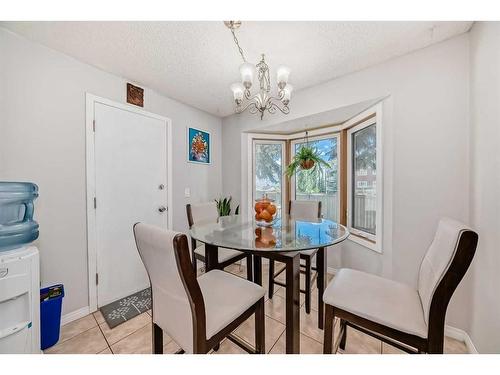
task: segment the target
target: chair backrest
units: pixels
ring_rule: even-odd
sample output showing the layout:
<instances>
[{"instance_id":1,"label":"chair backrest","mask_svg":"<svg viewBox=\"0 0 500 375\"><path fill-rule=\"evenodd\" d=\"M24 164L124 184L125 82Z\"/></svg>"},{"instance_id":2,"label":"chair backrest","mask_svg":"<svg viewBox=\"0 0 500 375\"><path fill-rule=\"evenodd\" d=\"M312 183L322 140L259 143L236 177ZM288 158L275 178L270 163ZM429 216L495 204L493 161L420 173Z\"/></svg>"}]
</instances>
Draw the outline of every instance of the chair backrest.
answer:
<instances>
[{"instance_id":1,"label":"chair backrest","mask_svg":"<svg viewBox=\"0 0 500 375\"><path fill-rule=\"evenodd\" d=\"M205 336L205 312L202 294L191 264L187 239L184 234L141 223L136 223L134 227L134 234L137 248L149 276L152 290L152 300L153 322L163 329L187 352L193 352L194 337L199 333Z\"/></svg>"},{"instance_id":2,"label":"chair backrest","mask_svg":"<svg viewBox=\"0 0 500 375\"><path fill-rule=\"evenodd\" d=\"M289 202L289 208L288 212L290 216L291 216L305 220L315 220L321 217L321 201L297 200L293 200Z\"/></svg>"},{"instance_id":3,"label":"chair backrest","mask_svg":"<svg viewBox=\"0 0 500 375\"><path fill-rule=\"evenodd\" d=\"M205 222L217 222L218 216L217 206L215 202L208 202L210 203L194 204L187 204L186 209L188 220L189 228L196 223Z\"/></svg>"},{"instance_id":4,"label":"chair backrest","mask_svg":"<svg viewBox=\"0 0 500 375\"><path fill-rule=\"evenodd\" d=\"M420 266L418 285L418 289L423 309L425 321L431 332L433 324L438 326L439 330L444 329L444 321L448 303L456 288L463 277L472 261L477 245L478 235L464 224L448 218L442 218L439 223L435 236Z\"/></svg>"}]
</instances>

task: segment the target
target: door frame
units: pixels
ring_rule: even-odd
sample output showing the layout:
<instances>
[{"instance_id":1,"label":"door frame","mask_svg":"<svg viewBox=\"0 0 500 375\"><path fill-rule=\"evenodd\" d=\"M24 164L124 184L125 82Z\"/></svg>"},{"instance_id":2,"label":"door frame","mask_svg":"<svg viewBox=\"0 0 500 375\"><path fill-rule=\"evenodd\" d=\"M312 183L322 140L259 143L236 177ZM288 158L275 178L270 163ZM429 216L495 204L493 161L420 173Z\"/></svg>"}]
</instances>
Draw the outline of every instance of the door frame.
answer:
<instances>
[{"instance_id":1,"label":"door frame","mask_svg":"<svg viewBox=\"0 0 500 375\"><path fill-rule=\"evenodd\" d=\"M169 118L145 111L132 105L114 101L88 93L86 93L86 120L85 124L86 142L86 199L87 233L88 271L89 299L89 309L91 313L97 311L97 286L96 282L97 266L96 211L94 207L94 202L96 183L95 169L96 171L95 158L94 117L94 108L96 103L100 103L106 105L159 120L165 123L166 128L167 164L167 229L171 229L173 221L172 169L173 165L172 138L172 124Z\"/></svg>"}]
</instances>

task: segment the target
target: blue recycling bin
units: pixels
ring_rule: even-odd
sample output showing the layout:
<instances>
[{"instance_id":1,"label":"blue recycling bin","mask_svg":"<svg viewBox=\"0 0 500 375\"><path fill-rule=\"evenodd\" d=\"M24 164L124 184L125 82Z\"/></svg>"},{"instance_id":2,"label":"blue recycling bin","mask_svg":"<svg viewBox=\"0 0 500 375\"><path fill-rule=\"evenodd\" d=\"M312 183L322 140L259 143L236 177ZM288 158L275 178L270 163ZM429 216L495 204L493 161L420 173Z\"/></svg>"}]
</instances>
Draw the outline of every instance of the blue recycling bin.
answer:
<instances>
[{"instance_id":1,"label":"blue recycling bin","mask_svg":"<svg viewBox=\"0 0 500 375\"><path fill-rule=\"evenodd\" d=\"M62 284L59 284L40 289L40 307L41 349L43 350L56 344L59 340L61 321L62 303L64 295L64 288Z\"/></svg>"}]
</instances>

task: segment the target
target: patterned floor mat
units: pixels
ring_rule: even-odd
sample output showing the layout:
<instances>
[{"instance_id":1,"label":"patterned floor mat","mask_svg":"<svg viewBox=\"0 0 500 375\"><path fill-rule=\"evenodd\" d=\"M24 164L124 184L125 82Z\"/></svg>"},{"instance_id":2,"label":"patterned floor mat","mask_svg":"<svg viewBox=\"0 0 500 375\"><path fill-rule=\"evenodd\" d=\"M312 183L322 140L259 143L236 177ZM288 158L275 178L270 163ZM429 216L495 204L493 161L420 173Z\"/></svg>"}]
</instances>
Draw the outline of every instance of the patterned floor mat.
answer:
<instances>
[{"instance_id":1,"label":"patterned floor mat","mask_svg":"<svg viewBox=\"0 0 500 375\"><path fill-rule=\"evenodd\" d=\"M126 321L131 319L140 314L147 311L151 308L151 289L148 288L101 307L100 310L104 317L108 325L111 329Z\"/></svg>"}]
</instances>

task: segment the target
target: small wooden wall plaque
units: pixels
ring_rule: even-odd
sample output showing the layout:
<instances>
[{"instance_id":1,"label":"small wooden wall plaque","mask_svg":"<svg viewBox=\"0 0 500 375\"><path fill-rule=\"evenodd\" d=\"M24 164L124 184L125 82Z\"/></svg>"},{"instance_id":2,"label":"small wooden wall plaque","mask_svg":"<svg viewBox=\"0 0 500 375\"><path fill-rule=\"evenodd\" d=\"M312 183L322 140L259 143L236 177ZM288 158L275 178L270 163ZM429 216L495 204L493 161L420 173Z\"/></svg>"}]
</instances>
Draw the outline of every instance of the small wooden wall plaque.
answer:
<instances>
[{"instance_id":1,"label":"small wooden wall plaque","mask_svg":"<svg viewBox=\"0 0 500 375\"><path fill-rule=\"evenodd\" d=\"M143 107L144 103L144 89L137 86L132 85L131 83L127 83L127 103L129 103L138 106Z\"/></svg>"}]
</instances>

